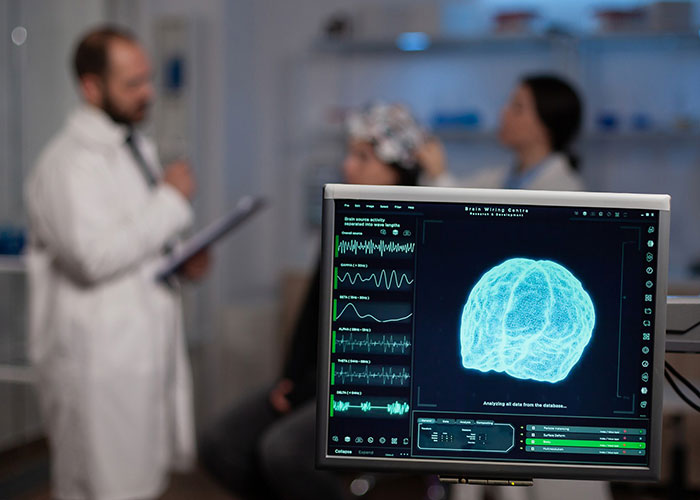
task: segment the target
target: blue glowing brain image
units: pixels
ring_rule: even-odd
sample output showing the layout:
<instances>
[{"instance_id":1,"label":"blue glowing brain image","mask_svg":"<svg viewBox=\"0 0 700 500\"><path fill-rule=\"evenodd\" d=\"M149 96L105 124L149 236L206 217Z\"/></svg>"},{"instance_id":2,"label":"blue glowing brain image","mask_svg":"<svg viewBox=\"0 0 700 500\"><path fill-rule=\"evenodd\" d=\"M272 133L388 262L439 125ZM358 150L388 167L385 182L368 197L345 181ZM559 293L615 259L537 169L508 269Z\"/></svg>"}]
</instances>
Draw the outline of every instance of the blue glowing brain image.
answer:
<instances>
[{"instance_id":1,"label":"blue glowing brain image","mask_svg":"<svg viewBox=\"0 0 700 500\"><path fill-rule=\"evenodd\" d=\"M502 372L516 378L554 383L565 379L579 360L592 335L595 322L595 310L589 295L575 276L563 266L550 260L533 260L525 258L512 258L485 272L471 291L462 312L460 333L462 364L467 369Z\"/></svg>"}]
</instances>

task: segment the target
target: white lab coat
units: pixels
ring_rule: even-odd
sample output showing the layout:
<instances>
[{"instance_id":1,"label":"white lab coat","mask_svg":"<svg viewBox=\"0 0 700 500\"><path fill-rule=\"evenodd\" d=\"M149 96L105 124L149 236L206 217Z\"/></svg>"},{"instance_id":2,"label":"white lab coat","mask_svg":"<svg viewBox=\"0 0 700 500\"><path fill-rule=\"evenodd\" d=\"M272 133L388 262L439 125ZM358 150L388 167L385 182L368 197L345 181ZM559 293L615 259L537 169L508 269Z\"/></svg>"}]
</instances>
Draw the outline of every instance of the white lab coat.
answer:
<instances>
[{"instance_id":1,"label":"white lab coat","mask_svg":"<svg viewBox=\"0 0 700 500\"><path fill-rule=\"evenodd\" d=\"M540 190L578 191L583 190L583 183L580 177L571 167L568 158L560 153L550 153L537 168L535 175L526 182L525 189ZM507 167L503 167L485 170L468 179L471 185L486 188L502 188L505 184L511 169Z\"/></svg>"},{"instance_id":2,"label":"white lab coat","mask_svg":"<svg viewBox=\"0 0 700 500\"><path fill-rule=\"evenodd\" d=\"M583 181L577 173L571 168L568 158L560 153L552 153L544 159L533 177L529 179L524 188L534 190L580 191L584 189ZM429 184L444 187L449 187L458 185L467 187L500 189L504 186L512 169L501 166L485 169L463 179L456 179L448 174L440 176Z\"/></svg>"},{"instance_id":3,"label":"white lab coat","mask_svg":"<svg viewBox=\"0 0 700 500\"><path fill-rule=\"evenodd\" d=\"M107 499L150 498L158 495L165 487L169 468L187 468L195 455L190 371L184 344L180 293L153 280L153 268L167 242L192 223L191 206L176 190L162 183L151 191L125 143L126 130L96 108L84 105L71 114L63 128L44 150L25 188L30 227L28 262L30 301L30 357L37 371L39 397L51 447L53 496L63 499ZM140 150L154 168L158 165L154 145L138 135Z\"/></svg>"},{"instance_id":4,"label":"white lab coat","mask_svg":"<svg viewBox=\"0 0 700 500\"><path fill-rule=\"evenodd\" d=\"M544 159L533 176L529 179L523 189L539 189L553 191L581 191L584 187L581 177L572 169L567 157L560 153L552 153ZM440 187L454 187L458 186L488 189L500 189L504 187L512 169L508 167L500 166L481 170L465 178L456 178L447 172L433 179L426 179L425 185Z\"/></svg>"}]
</instances>

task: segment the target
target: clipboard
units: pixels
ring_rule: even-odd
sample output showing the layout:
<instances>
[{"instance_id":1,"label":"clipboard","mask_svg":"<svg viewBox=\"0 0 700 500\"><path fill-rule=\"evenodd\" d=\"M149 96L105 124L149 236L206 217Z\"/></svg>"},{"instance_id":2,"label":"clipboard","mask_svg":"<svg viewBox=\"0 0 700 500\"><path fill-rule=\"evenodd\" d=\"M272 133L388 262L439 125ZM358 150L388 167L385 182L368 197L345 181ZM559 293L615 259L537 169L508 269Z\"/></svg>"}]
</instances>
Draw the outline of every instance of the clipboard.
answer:
<instances>
[{"instance_id":1,"label":"clipboard","mask_svg":"<svg viewBox=\"0 0 700 500\"><path fill-rule=\"evenodd\" d=\"M264 198L257 196L245 196L239 200L227 214L211 223L174 248L157 267L155 275L158 280L166 280L172 275L190 258L205 248L217 242L248 219L266 205Z\"/></svg>"}]
</instances>

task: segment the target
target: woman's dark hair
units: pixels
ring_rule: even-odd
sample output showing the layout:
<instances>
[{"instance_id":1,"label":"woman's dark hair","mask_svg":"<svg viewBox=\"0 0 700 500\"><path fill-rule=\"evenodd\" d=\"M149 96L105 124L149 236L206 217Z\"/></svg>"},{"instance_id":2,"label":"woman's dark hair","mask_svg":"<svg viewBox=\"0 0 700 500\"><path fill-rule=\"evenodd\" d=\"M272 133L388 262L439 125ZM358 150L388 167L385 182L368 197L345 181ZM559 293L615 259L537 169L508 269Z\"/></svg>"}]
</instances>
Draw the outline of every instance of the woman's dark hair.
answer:
<instances>
[{"instance_id":1,"label":"woman's dark hair","mask_svg":"<svg viewBox=\"0 0 700 500\"><path fill-rule=\"evenodd\" d=\"M547 129L553 150L567 155L572 166L576 171L578 168L578 160L571 152L569 148L572 142L580 130L583 112L583 105L577 93L571 85L559 77L544 74L526 76L521 80L521 84L527 86L532 92L538 116Z\"/></svg>"},{"instance_id":2,"label":"woman's dark hair","mask_svg":"<svg viewBox=\"0 0 700 500\"><path fill-rule=\"evenodd\" d=\"M420 165L417 163L410 168L406 168L406 166L403 166L396 163L389 163L388 165L394 169L398 174L399 178L397 184L398 185L412 186L416 186L418 183L419 174L421 171Z\"/></svg>"},{"instance_id":3,"label":"woman's dark hair","mask_svg":"<svg viewBox=\"0 0 700 500\"><path fill-rule=\"evenodd\" d=\"M404 164L397 162L391 162L386 164L394 170L395 170L398 175L397 185L412 186L417 186L420 173L422 170L421 165L416 160L411 164ZM376 154L377 143L374 139L369 142Z\"/></svg>"}]
</instances>

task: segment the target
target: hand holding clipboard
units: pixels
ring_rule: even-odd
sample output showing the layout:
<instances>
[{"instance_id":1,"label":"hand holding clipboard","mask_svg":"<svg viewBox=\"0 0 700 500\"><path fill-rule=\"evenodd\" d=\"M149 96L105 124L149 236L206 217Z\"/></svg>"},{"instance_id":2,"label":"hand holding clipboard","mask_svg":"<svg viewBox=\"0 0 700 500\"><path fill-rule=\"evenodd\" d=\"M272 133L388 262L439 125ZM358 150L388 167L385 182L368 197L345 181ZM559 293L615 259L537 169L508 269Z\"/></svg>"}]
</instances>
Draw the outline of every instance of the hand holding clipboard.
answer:
<instances>
[{"instance_id":1,"label":"hand holding clipboard","mask_svg":"<svg viewBox=\"0 0 700 500\"><path fill-rule=\"evenodd\" d=\"M265 206L265 201L262 197L254 196L245 196L238 201L232 210L222 217L213 222L174 248L157 268L155 277L162 280L166 279L178 271L185 262L199 252L215 243L237 227Z\"/></svg>"}]
</instances>

